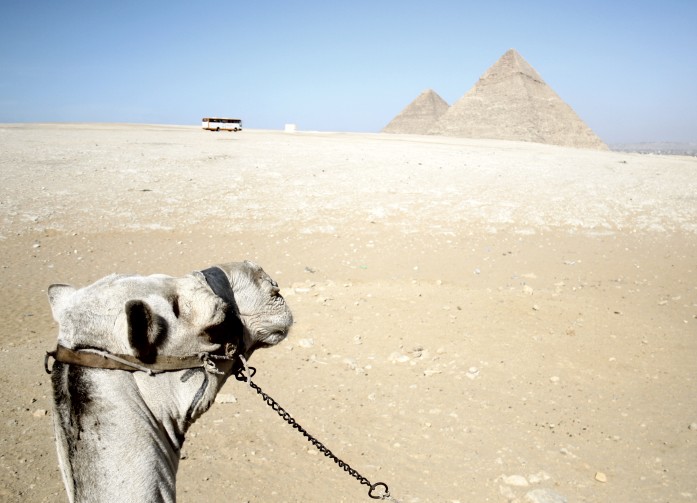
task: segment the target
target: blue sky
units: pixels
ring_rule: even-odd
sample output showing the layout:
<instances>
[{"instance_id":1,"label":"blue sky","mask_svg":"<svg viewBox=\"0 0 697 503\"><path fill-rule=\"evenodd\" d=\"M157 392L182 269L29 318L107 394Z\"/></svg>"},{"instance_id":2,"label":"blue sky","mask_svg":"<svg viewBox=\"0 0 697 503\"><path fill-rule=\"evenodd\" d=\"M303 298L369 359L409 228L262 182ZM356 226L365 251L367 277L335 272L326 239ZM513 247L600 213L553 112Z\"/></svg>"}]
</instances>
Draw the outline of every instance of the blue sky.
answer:
<instances>
[{"instance_id":1,"label":"blue sky","mask_svg":"<svg viewBox=\"0 0 697 503\"><path fill-rule=\"evenodd\" d=\"M387 1L190 1L0 0L0 122L126 122L198 124L202 116L241 116L249 128L282 129L285 123L296 123L301 130L377 132L422 91L431 87L451 105L475 84L480 75L508 49L514 47L601 138L609 143L640 141L697 141L697 2L692 0L634 1Z\"/></svg>"}]
</instances>

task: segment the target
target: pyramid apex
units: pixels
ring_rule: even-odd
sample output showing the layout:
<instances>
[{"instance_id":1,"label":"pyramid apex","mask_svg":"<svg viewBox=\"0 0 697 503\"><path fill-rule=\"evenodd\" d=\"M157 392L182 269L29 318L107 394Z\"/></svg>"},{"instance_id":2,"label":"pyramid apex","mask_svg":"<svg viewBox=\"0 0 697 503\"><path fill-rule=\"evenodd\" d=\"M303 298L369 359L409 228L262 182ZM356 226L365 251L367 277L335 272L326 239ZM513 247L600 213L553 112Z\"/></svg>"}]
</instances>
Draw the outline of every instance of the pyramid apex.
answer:
<instances>
[{"instance_id":1,"label":"pyramid apex","mask_svg":"<svg viewBox=\"0 0 697 503\"><path fill-rule=\"evenodd\" d=\"M542 82L542 78L536 71L515 49L512 48L507 51L482 75L481 79L492 78L498 79L501 78L507 78L516 74L523 74L535 80Z\"/></svg>"}]
</instances>

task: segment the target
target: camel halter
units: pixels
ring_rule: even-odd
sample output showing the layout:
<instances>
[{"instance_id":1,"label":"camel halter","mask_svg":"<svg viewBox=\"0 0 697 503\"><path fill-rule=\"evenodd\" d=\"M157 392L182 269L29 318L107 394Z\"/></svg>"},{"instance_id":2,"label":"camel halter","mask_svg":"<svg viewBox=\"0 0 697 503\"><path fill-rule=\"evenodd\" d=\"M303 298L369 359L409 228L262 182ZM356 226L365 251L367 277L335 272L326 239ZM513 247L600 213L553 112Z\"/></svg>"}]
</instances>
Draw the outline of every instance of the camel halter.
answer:
<instances>
[{"instance_id":1,"label":"camel halter","mask_svg":"<svg viewBox=\"0 0 697 503\"><path fill-rule=\"evenodd\" d=\"M125 354L114 354L101 349L91 348L71 349L58 344L55 351L48 351L45 356L44 365L46 372L50 374L52 370L49 366L49 359L52 358L57 362L93 368L123 370L134 372L141 371L151 375L167 372L198 368L202 368L210 373L222 375L226 373L219 370L215 361L235 361L244 354L243 339L240 333L237 344L229 343L225 345L225 355L221 355L204 352L188 356L178 356L158 355L146 362L134 356ZM224 271L218 267L212 267L201 271L213 293L231 306L236 316L240 313L229 281Z\"/></svg>"},{"instance_id":2,"label":"camel halter","mask_svg":"<svg viewBox=\"0 0 697 503\"><path fill-rule=\"evenodd\" d=\"M200 353L196 355L181 357L160 355L154 358L152 362L147 363L131 355L119 354L113 354L103 350L88 348L74 350L58 344L57 349L46 353L44 361L45 370L49 374L53 371L49 366L49 359L52 358L57 362L93 368L123 370L134 372L141 371L151 375L168 372L196 368L204 368L208 373L225 374L218 369L215 360L222 360L231 361L235 358L207 353Z\"/></svg>"}]
</instances>

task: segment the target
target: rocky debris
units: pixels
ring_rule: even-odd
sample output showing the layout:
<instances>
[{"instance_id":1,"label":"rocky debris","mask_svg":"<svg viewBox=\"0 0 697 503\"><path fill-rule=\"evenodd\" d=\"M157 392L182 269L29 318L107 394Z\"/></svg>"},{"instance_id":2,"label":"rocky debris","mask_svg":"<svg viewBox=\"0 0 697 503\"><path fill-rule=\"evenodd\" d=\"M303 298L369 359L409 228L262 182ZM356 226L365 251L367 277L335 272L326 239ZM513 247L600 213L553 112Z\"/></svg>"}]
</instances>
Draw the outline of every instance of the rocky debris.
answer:
<instances>
[{"instance_id":1,"label":"rocky debris","mask_svg":"<svg viewBox=\"0 0 697 503\"><path fill-rule=\"evenodd\" d=\"M524 476L520 475L512 475L508 476L502 476L502 482L507 485L517 487L525 487L529 486L529 482Z\"/></svg>"},{"instance_id":2,"label":"rocky debris","mask_svg":"<svg viewBox=\"0 0 697 503\"><path fill-rule=\"evenodd\" d=\"M500 475L499 480L504 484L499 486L499 492L503 496L510 502L519 502L521 501L516 494L515 489L521 490L527 488L531 485L540 484L551 479L551 477L545 470L540 472L528 475L528 477L519 474L509 475ZM523 500L528 503L567 503L567 498L549 489L543 488L538 488L527 492Z\"/></svg>"},{"instance_id":3,"label":"rocky debris","mask_svg":"<svg viewBox=\"0 0 697 503\"><path fill-rule=\"evenodd\" d=\"M313 347L315 343L313 338L304 338L302 339L298 339L297 343L299 347L307 349Z\"/></svg>"},{"instance_id":4,"label":"rocky debris","mask_svg":"<svg viewBox=\"0 0 697 503\"><path fill-rule=\"evenodd\" d=\"M550 480L551 476L548 473L544 471L540 471L539 473L533 474L528 475L527 480L532 484L537 484L545 481Z\"/></svg>"},{"instance_id":5,"label":"rocky debris","mask_svg":"<svg viewBox=\"0 0 697 503\"><path fill-rule=\"evenodd\" d=\"M430 369L426 369L423 371L423 375L427 377L437 374L443 373L441 372L443 371L437 368L432 368Z\"/></svg>"},{"instance_id":6,"label":"rocky debris","mask_svg":"<svg viewBox=\"0 0 697 503\"><path fill-rule=\"evenodd\" d=\"M474 366L473 366L468 369L468 370L466 374L466 377L472 380L473 380L479 377L480 373L480 369Z\"/></svg>"},{"instance_id":7,"label":"rocky debris","mask_svg":"<svg viewBox=\"0 0 697 503\"><path fill-rule=\"evenodd\" d=\"M525 497L525 501L529 503L568 503L568 499L566 497L559 494L554 491L548 489L544 489L536 489L526 493Z\"/></svg>"},{"instance_id":8,"label":"rocky debris","mask_svg":"<svg viewBox=\"0 0 697 503\"><path fill-rule=\"evenodd\" d=\"M388 357L388 361L392 362L393 363L405 363L409 361L410 361L410 357L398 351L396 351L391 353Z\"/></svg>"}]
</instances>

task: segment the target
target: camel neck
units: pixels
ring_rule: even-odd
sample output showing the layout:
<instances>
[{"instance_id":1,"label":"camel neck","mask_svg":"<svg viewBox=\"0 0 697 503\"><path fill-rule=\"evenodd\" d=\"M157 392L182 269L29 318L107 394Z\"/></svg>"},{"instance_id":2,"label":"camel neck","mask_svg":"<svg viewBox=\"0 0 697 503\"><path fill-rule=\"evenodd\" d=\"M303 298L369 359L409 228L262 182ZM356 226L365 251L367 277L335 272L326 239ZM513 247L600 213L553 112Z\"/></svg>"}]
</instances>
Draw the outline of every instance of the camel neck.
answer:
<instances>
[{"instance_id":1,"label":"camel neck","mask_svg":"<svg viewBox=\"0 0 697 503\"><path fill-rule=\"evenodd\" d=\"M176 475L179 459L180 440L171 434L175 428L167 418L156 417L139 390L132 373L128 372L87 368L74 365L56 364L53 372L54 389L61 391L56 393L54 418L60 464L64 470L64 479L72 502L98 501L153 501L174 502L176 498Z\"/></svg>"}]
</instances>

